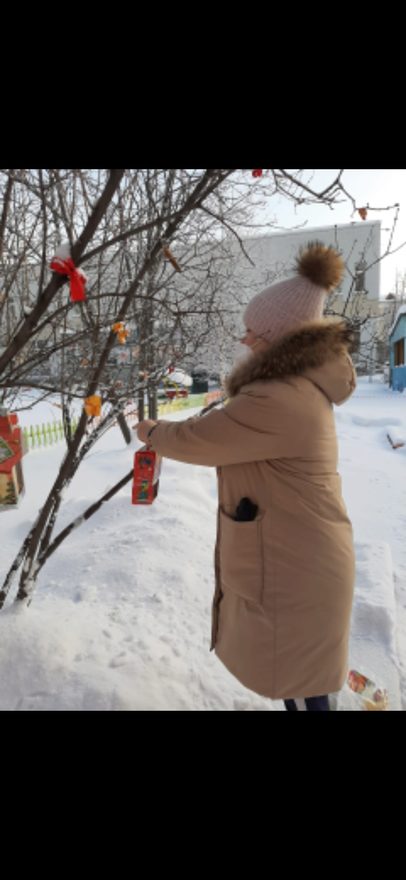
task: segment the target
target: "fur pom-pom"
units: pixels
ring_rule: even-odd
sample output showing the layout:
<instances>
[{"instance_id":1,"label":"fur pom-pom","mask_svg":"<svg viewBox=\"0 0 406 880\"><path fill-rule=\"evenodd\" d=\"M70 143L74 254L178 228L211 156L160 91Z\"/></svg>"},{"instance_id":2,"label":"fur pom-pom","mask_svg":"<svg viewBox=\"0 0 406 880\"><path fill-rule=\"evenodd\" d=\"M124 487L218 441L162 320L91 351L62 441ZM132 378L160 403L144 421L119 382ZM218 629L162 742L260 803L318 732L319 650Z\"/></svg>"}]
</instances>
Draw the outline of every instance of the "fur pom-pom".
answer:
<instances>
[{"instance_id":1,"label":"fur pom-pom","mask_svg":"<svg viewBox=\"0 0 406 880\"><path fill-rule=\"evenodd\" d=\"M343 259L337 251L333 247L325 245L318 241L309 243L306 247L301 249L296 260L296 269L298 274L308 279L314 284L326 290L331 291L338 286L344 274L345 266Z\"/></svg>"}]
</instances>

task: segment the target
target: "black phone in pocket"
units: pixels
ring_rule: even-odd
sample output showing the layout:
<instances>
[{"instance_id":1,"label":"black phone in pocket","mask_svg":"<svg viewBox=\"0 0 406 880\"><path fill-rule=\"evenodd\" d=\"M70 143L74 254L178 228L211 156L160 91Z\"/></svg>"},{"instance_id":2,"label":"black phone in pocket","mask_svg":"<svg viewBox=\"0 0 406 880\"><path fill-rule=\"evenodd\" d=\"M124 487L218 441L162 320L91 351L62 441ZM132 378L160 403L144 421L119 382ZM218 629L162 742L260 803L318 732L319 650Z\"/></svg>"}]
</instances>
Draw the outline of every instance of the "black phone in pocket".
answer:
<instances>
[{"instance_id":1,"label":"black phone in pocket","mask_svg":"<svg viewBox=\"0 0 406 880\"><path fill-rule=\"evenodd\" d=\"M235 515L233 517L235 521L251 521L255 519L258 510L258 506L254 503L247 497L242 497L236 509Z\"/></svg>"}]
</instances>

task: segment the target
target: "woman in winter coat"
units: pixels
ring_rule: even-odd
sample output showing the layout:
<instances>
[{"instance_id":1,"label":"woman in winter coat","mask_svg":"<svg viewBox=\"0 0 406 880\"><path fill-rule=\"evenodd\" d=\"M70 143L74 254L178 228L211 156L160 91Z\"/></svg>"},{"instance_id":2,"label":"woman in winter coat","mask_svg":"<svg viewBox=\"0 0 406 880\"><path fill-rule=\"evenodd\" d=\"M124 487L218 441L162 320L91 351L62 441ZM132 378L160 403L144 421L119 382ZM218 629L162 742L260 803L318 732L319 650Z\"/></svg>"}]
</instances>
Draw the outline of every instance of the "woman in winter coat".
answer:
<instances>
[{"instance_id":1,"label":"woman in winter coat","mask_svg":"<svg viewBox=\"0 0 406 880\"><path fill-rule=\"evenodd\" d=\"M249 357L235 367L227 381L228 400L224 407L182 422L143 420L137 427L138 438L166 458L217 468L219 498L211 647L227 668L244 686L265 697L284 700L287 709L329 710L328 694L339 690L346 681L350 622L354 582L354 555L352 527L341 495L341 481L337 469L338 452L333 405L340 405L352 395L356 382L350 354L351 335L347 325L322 318L326 295L338 285L344 272L344 264L336 250L315 242L299 253L294 277L271 286L251 299L244 314L246 331L241 341L250 348ZM240 519L241 499L249 499L247 519Z\"/></svg>"}]
</instances>

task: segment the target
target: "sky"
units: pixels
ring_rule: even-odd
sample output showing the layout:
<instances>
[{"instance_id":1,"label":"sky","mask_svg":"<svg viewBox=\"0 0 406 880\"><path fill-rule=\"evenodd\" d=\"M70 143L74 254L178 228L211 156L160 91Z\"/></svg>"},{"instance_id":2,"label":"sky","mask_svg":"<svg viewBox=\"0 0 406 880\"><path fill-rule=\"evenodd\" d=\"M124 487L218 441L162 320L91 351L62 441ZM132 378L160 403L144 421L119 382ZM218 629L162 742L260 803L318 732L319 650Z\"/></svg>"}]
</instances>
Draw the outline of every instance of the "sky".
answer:
<instances>
[{"instance_id":1,"label":"sky","mask_svg":"<svg viewBox=\"0 0 406 880\"><path fill-rule=\"evenodd\" d=\"M406 170L364 170L345 170L342 176L342 181L345 188L355 198L357 207L371 206L367 216L368 220L381 220L381 254L386 250L396 211L383 209L398 203L400 208L391 250L406 242ZM267 221L276 220L278 227L292 228L305 223L309 228L363 221L357 213L353 213L352 203L343 197L343 201L332 209L325 205L300 206L296 208L284 198L273 199L267 208L255 218ZM381 261L381 296L385 297L390 292L395 292L396 270L406 271L406 246ZM322 188L335 179L338 170L316 170L306 172L306 181L310 181L315 188Z\"/></svg>"},{"instance_id":2,"label":"sky","mask_svg":"<svg viewBox=\"0 0 406 880\"><path fill-rule=\"evenodd\" d=\"M217 493L215 468L189 465L163 459L158 497L148 508L131 504L131 482L86 522L74 530L42 570L31 606L13 604L14 587L0 616L0 711L69 710L284 711L282 700L270 701L243 687L210 651L210 612L214 586L213 557L216 528ZM405 396L389 390L379 378L361 377L354 396L335 410L344 498L353 525L356 551L356 583L349 665L388 691L390 710L406 710L406 562L404 484L406 445L394 451L387 440L387 432L406 440ZM111 428L90 453L64 495L56 531L75 518L130 470L138 439L126 447L118 427ZM22 460L26 490L18 508L1 512L2 550L0 557L0 585L50 487L64 451L63 443L31 450ZM20 413L21 424L46 422L59 412L47 401ZM360 699L345 686L334 699L333 708L344 711L361 710ZM191 409L172 413L172 419L181 420L195 412Z\"/></svg>"}]
</instances>

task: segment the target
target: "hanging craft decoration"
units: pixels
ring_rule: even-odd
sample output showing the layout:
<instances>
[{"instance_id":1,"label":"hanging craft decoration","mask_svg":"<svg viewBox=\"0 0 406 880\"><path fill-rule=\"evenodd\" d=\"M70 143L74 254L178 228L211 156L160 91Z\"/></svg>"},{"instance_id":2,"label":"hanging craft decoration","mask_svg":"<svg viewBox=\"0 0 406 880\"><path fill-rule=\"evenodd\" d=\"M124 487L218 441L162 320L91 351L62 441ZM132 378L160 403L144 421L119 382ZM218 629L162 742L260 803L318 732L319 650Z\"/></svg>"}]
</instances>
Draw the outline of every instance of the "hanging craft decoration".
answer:
<instances>
[{"instance_id":1,"label":"hanging craft decoration","mask_svg":"<svg viewBox=\"0 0 406 880\"><path fill-rule=\"evenodd\" d=\"M72 301L81 301L86 300L85 286L87 278L81 269L77 269L70 255L70 251L69 246L65 244L58 248L53 259L50 264L50 268L55 272L59 274L65 275L69 278L70 284L70 296Z\"/></svg>"},{"instance_id":2,"label":"hanging craft decoration","mask_svg":"<svg viewBox=\"0 0 406 880\"><path fill-rule=\"evenodd\" d=\"M132 504L152 504L158 494L160 470L161 470L162 457L154 451L144 446L136 452L134 458L134 468L132 494Z\"/></svg>"},{"instance_id":3,"label":"hanging craft decoration","mask_svg":"<svg viewBox=\"0 0 406 880\"><path fill-rule=\"evenodd\" d=\"M170 262L177 272L181 272L182 270L177 261L170 250L167 244L163 242L162 247L163 253L166 259Z\"/></svg>"},{"instance_id":4,"label":"hanging craft decoration","mask_svg":"<svg viewBox=\"0 0 406 880\"><path fill-rule=\"evenodd\" d=\"M88 417L96 417L100 416L101 412L101 397L98 395L93 395L85 398L84 405L85 411Z\"/></svg>"},{"instance_id":5,"label":"hanging craft decoration","mask_svg":"<svg viewBox=\"0 0 406 880\"><path fill-rule=\"evenodd\" d=\"M112 327L112 331L117 334L117 338L120 344L125 344L128 336L129 332L125 327L123 322L116 322Z\"/></svg>"}]
</instances>

